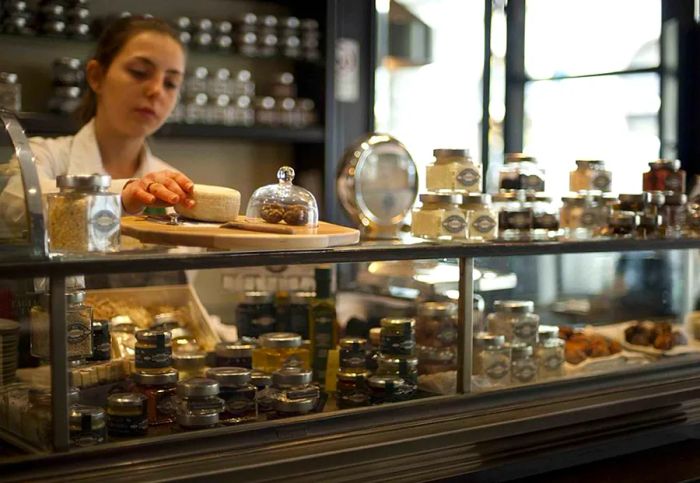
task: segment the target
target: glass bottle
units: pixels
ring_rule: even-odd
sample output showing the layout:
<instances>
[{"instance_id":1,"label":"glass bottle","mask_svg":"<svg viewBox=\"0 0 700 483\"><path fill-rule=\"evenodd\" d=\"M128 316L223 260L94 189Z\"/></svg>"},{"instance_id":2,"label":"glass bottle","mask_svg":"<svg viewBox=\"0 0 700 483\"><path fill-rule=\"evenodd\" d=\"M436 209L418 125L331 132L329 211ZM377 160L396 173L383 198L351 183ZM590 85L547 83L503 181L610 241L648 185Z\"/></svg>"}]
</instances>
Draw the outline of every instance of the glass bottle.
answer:
<instances>
[{"instance_id":1,"label":"glass bottle","mask_svg":"<svg viewBox=\"0 0 700 483\"><path fill-rule=\"evenodd\" d=\"M463 197L462 209L466 212L465 220L468 220L468 227L467 236L469 240L483 241L484 240L492 240L498 237L498 216L492 204L491 194L471 193Z\"/></svg>"},{"instance_id":2,"label":"glass bottle","mask_svg":"<svg viewBox=\"0 0 700 483\"><path fill-rule=\"evenodd\" d=\"M71 445L77 447L82 447L91 446L104 443L106 439L106 435L105 412L102 408L89 406L76 405L71 408L69 416L69 426Z\"/></svg>"},{"instance_id":3,"label":"glass bottle","mask_svg":"<svg viewBox=\"0 0 700 483\"><path fill-rule=\"evenodd\" d=\"M341 370L337 375L336 397L337 405L341 409L360 407L369 405L369 391L367 385L367 381L369 377L369 372L348 372Z\"/></svg>"},{"instance_id":4,"label":"glass bottle","mask_svg":"<svg viewBox=\"0 0 700 483\"><path fill-rule=\"evenodd\" d=\"M534 356L533 346L522 343L511 343L511 382L514 384L521 384L535 382L537 378L538 370L537 362Z\"/></svg>"},{"instance_id":5,"label":"glass bottle","mask_svg":"<svg viewBox=\"0 0 700 483\"><path fill-rule=\"evenodd\" d=\"M176 405L174 400L178 378L178 372L172 369L171 371L158 374L154 374L138 371L133 374L133 378L135 385L135 391L144 395L148 399L146 400L149 425L160 425L174 422Z\"/></svg>"},{"instance_id":6,"label":"glass bottle","mask_svg":"<svg viewBox=\"0 0 700 483\"><path fill-rule=\"evenodd\" d=\"M221 423L229 424L235 424L252 421L256 420L258 415L257 398L257 389L251 382L251 369L235 367L218 367L207 370L206 375L209 378L215 380L219 383L219 396L224 402L224 409L220 416Z\"/></svg>"},{"instance_id":7,"label":"glass bottle","mask_svg":"<svg viewBox=\"0 0 700 483\"><path fill-rule=\"evenodd\" d=\"M143 436L147 434L148 426L147 399L145 395L138 393L116 393L108 396L107 401L107 428L109 436L119 436L126 437Z\"/></svg>"},{"instance_id":8,"label":"glass bottle","mask_svg":"<svg viewBox=\"0 0 700 483\"><path fill-rule=\"evenodd\" d=\"M313 370L315 380L321 384L325 383L326 368L329 350L335 349L338 343L338 331L335 302L331 290L331 283L332 273L330 269L324 268L315 268L316 296L311 302L309 309L309 331L311 346L311 366Z\"/></svg>"},{"instance_id":9,"label":"glass bottle","mask_svg":"<svg viewBox=\"0 0 700 483\"><path fill-rule=\"evenodd\" d=\"M505 156L504 164L499 171L499 189L504 190L523 190L541 192L545 190L544 173L537 165L537 159L522 153L507 153Z\"/></svg>"},{"instance_id":10,"label":"glass bottle","mask_svg":"<svg viewBox=\"0 0 700 483\"><path fill-rule=\"evenodd\" d=\"M480 353L480 365L481 371L480 376L487 382L490 387L498 387L507 386L510 382L511 356L511 350L510 345L505 344L505 338L500 337L482 338L483 347Z\"/></svg>"},{"instance_id":11,"label":"glass bottle","mask_svg":"<svg viewBox=\"0 0 700 483\"><path fill-rule=\"evenodd\" d=\"M237 306L235 314L236 324L239 337L258 337L265 333L272 332L274 329L275 316L274 301L274 295L272 292L253 291L244 293L244 300Z\"/></svg>"},{"instance_id":12,"label":"glass bottle","mask_svg":"<svg viewBox=\"0 0 700 483\"><path fill-rule=\"evenodd\" d=\"M421 206L414 209L412 217L411 232L413 236L436 240L466 239L469 226L469 219L466 212L461 206L463 199L461 195L420 194Z\"/></svg>"},{"instance_id":13,"label":"glass bottle","mask_svg":"<svg viewBox=\"0 0 700 483\"><path fill-rule=\"evenodd\" d=\"M252 368L255 347L249 344L222 342L216 344L215 349L217 367L237 367Z\"/></svg>"},{"instance_id":14,"label":"glass bottle","mask_svg":"<svg viewBox=\"0 0 700 483\"><path fill-rule=\"evenodd\" d=\"M170 372L172 364L172 354L171 333L168 331L152 330L142 330L136 332L135 359L135 368L141 372L158 373Z\"/></svg>"},{"instance_id":15,"label":"glass bottle","mask_svg":"<svg viewBox=\"0 0 700 483\"><path fill-rule=\"evenodd\" d=\"M644 191L652 191L656 190L665 191L670 191L680 194L685 193L686 177L686 172L681 169L681 164L679 160L671 160L661 159L649 163L650 170L643 174L643 187Z\"/></svg>"},{"instance_id":16,"label":"glass bottle","mask_svg":"<svg viewBox=\"0 0 700 483\"><path fill-rule=\"evenodd\" d=\"M219 414L224 408L224 401L218 397L220 387L218 382L212 379L200 377L197 377L178 382L176 392L177 396L176 409L176 419L178 424L185 429L198 429L217 425L219 421Z\"/></svg>"},{"instance_id":17,"label":"glass bottle","mask_svg":"<svg viewBox=\"0 0 700 483\"><path fill-rule=\"evenodd\" d=\"M291 333L283 333L271 332L260 337L259 342L261 346L253 350L252 364L254 369L267 373L271 373L286 366L293 367L298 367L306 369L310 368L310 359L309 350L303 347L301 336Z\"/></svg>"},{"instance_id":18,"label":"glass bottle","mask_svg":"<svg viewBox=\"0 0 700 483\"><path fill-rule=\"evenodd\" d=\"M504 335L507 342L521 342L530 345L536 344L540 317L534 313L534 302L530 301L502 300L498 300L494 302L494 312L487 316L487 323L488 331L497 335Z\"/></svg>"},{"instance_id":19,"label":"glass bottle","mask_svg":"<svg viewBox=\"0 0 700 483\"><path fill-rule=\"evenodd\" d=\"M380 322L381 329L380 340L380 353L387 355L413 355L415 350L415 319L409 318L383 318Z\"/></svg>"},{"instance_id":20,"label":"glass bottle","mask_svg":"<svg viewBox=\"0 0 700 483\"><path fill-rule=\"evenodd\" d=\"M467 149L436 149L433 151L434 163L426 167L426 186L428 191L434 193L444 193L448 194L482 192L482 165L473 161Z\"/></svg>"},{"instance_id":21,"label":"glass bottle","mask_svg":"<svg viewBox=\"0 0 700 483\"><path fill-rule=\"evenodd\" d=\"M570 173L570 191L575 192L583 190L597 190L603 192L609 192L611 189L612 173L606 169L603 160L576 160L577 168Z\"/></svg>"},{"instance_id":22,"label":"glass bottle","mask_svg":"<svg viewBox=\"0 0 700 483\"><path fill-rule=\"evenodd\" d=\"M206 354L203 352L193 352L191 353L177 353L173 355L172 360L173 368L177 370L179 376L179 380L184 380L196 377L202 377L205 370L205 366Z\"/></svg>"}]
</instances>

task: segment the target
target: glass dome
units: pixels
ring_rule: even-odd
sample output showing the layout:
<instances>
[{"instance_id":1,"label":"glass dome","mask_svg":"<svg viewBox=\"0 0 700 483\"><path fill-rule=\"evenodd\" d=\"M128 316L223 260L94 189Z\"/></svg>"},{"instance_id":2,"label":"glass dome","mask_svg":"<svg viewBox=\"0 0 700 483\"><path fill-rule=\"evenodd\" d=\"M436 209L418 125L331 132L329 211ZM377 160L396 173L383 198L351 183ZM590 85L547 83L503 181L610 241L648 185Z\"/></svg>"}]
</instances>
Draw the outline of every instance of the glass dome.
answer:
<instances>
[{"instance_id":1,"label":"glass dome","mask_svg":"<svg viewBox=\"0 0 700 483\"><path fill-rule=\"evenodd\" d=\"M278 183L264 186L256 190L251 197L247 207L246 214L247 218L258 218L268 223L284 223L294 226L318 227L318 207L314 196L308 191L293 184L295 173L292 167L284 166L277 171Z\"/></svg>"}]
</instances>

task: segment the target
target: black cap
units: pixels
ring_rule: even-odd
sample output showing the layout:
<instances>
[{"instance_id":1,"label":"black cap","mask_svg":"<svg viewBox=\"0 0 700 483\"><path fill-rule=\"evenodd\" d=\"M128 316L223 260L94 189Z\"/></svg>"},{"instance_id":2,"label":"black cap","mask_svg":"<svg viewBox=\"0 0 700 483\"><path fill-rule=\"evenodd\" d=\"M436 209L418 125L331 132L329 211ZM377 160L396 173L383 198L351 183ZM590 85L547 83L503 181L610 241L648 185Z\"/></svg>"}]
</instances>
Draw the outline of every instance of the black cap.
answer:
<instances>
[{"instance_id":1,"label":"black cap","mask_svg":"<svg viewBox=\"0 0 700 483\"><path fill-rule=\"evenodd\" d=\"M327 268L315 268L315 274L316 290L317 298L321 299L330 298L331 294L331 282L332 274L331 269Z\"/></svg>"}]
</instances>

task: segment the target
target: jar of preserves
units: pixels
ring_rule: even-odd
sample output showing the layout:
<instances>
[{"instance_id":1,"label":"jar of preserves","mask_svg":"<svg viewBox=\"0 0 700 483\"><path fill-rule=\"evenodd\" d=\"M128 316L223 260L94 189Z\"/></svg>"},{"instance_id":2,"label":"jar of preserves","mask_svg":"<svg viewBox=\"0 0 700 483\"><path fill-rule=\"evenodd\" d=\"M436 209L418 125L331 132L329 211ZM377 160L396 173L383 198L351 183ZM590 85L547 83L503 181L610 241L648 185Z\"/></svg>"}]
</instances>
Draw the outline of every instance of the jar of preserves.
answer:
<instances>
[{"instance_id":1,"label":"jar of preserves","mask_svg":"<svg viewBox=\"0 0 700 483\"><path fill-rule=\"evenodd\" d=\"M272 387L272 376L269 374L254 370L251 374L251 383L256 389L256 401L259 414L266 414L274 411L274 404L275 392Z\"/></svg>"},{"instance_id":2,"label":"jar of preserves","mask_svg":"<svg viewBox=\"0 0 700 483\"><path fill-rule=\"evenodd\" d=\"M135 333L136 340L135 351L135 368L141 372L158 373L162 373L171 371L172 361L172 353L171 334L169 331L151 330L142 330Z\"/></svg>"},{"instance_id":3,"label":"jar of preserves","mask_svg":"<svg viewBox=\"0 0 700 483\"><path fill-rule=\"evenodd\" d=\"M442 348L425 346L417 344L418 374L434 374L442 372L453 371L457 369L457 350L456 346Z\"/></svg>"},{"instance_id":4,"label":"jar of preserves","mask_svg":"<svg viewBox=\"0 0 700 483\"><path fill-rule=\"evenodd\" d=\"M89 406L76 405L71 408L69 416L69 430L71 445L77 447L82 447L91 446L104 443L106 439L106 435L105 412L102 408Z\"/></svg>"},{"instance_id":5,"label":"jar of preserves","mask_svg":"<svg viewBox=\"0 0 700 483\"><path fill-rule=\"evenodd\" d=\"M396 375L405 379L407 383L417 385L418 379L418 358L415 356L410 356L390 355L381 353L377 360L378 367L377 370L377 374L385 375L386 374Z\"/></svg>"},{"instance_id":6,"label":"jar of preserves","mask_svg":"<svg viewBox=\"0 0 700 483\"><path fill-rule=\"evenodd\" d=\"M522 153L507 153L505 156L504 164L499 171L499 189L504 190L523 190L541 192L545 190L544 173L537 165L537 159Z\"/></svg>"},{"instance_id":7,"label":"jar of preserves","mask_svg":"<svg viewBox=\"0 0 700 483\"><path fill-rule=\"evenodd\" d=\"M630 237L635 234L639 218L634 212L628 211L614 211L610 216L609 223L609 227L608 231L611 236L618 237Z\"/></svg>"},{"instance_id":8,"label":"jar of preserves","mask_svg":"<svg viewBox=\"0 0 700 483\"><path fill-rule=\"evenodd\" d=\"M526 199L526 190L511 191L502 191L492 196L494 206L498 214L498 222L499 238L506 240L527 240L531 238L533 225L533 212L531 206L528 205Z\"/></svg>"},{"instance_id":9,"label":"jar of preserves","mask_svg":"<svg viewBox=\"0 0 700 483\"><path fill-rule=\"evenodd\" d=\"M107 429L110 436L121 436L126 437L146 435L148 427L147 400L145 395L138 393L115 393L107 397Z\"/></svg>"},{"instance_id":10,"label":"jar of preserves","mask_svg":"<svg viewBox=\"0 0 700 483\"><path fill-rule=\"evenodd\" d=\"M473 338L472 361L472 375L484 375L483 362L483 358L481 355L485 347L492 346L503 347L506 343L504 335L494 335L487 332L480 332L475 334Z\"/></svg>"},{"instance_id":11,"label":"jar of preserves","mask_svg":"<svg viewBox=\"0 0 700 483\"><path fill-rule=\"evenodd\" d=\"M415 320L411 318L383 318L380 322L381 329L380 340L380 353L387 355L413 355L415 347Z\"/></svg>"},{"instance_id":12,"label":"jar of preserves","mask_svg":"<svg viewBox=\"0 0 700 483\"><path fill-rule=\"evenodd\" d=\"M196 377L202 377L204 373L205 369L206 354L203 352L188 352L186 353L179 353L173 354L172 361L173 368L177 370L179 376L179 380L185 380Z\"/></svg>"},{"instance_id":13,"label":"jar of preserves","mask_svg":"<svg viewBox=\"0 0 700 483\"><path fill-rule=\"evenodd\" d=\"M562 197L563 206L560 211L560 225L564 230L564 234L567 238L578 239L588 239L603 231L606 221L602 219L602 213L600 210L595 198L580 194L574 194Z\"/></svg>"},{"instance_id":14,"label":"jar of preserves","mask_svg":"<svg viewBox=\"0 0 700 483\"><path fill-rule=\"evenodd\" d=\"M411 232L413 236L435 240L466 239L469 220L467 214L461 206L463 199L461 195L420 194L421 206L414 209L412 217Z\"/></svg>"},{"instance_id":15,"label":"jar of preserves","mask_svg":"<svg viewBox=\"0 0 700 483\"><path fill-rule=\"evenodd\" d=\"M498 215L492 204L491 194L471 193L463 197L463 202L461 206L466 213L466 219L468 223L467 235L468 239L477 241L492 240L498 237Z\"/></svg>"},{"instance_id":16,"label":"jar of preserves","mask_svg":"<svg viewBox=\"0 0 700 483\"><path fill-rule=\"evenodd\" d=\"M623 211L639 212L643 212L646 206L650 204L652 200L651 192L644 192L646 193L632 194L619 194L619 200L620 204L619 208Z\"/></svg>"},{"instance_id":17,"label":"jar of preserves","mask_svg":"<svg viewBox=\"0 0 700 483\"><path fill-rule=\"evenodd\" d=\"M680 238L684 233L686 228L687 210L686 204L687 202L687 197L685 194L673 193L665 195L665 205L660 209L661 221L661 231L664 237L669 238Z\"/></svg>"},{"instance_id":18,"label":"jar of preserves","mask_svg":"<svg viewBox=\"0 0 700 483\"><path fill-rule=\"evenodd\" d=\"M534 353L533 346L521 343L513 343L511 346L511 382L514 384L522 384L535 382L538 374L538 368Z\"/></svg>"},{"instance_id":19,"label":"jar of preserves","mask_svg":"<svg viewBox=\"0 0 700 483\"><path fill-rule=\"evenodd\" d=\"M497 335L503 335L508 342L524 343L528 345L536 345L540 316L534 313L534 302L530 301L506 300L496 300L494 303L494 312L487 316L487 323L488 331Z\"/></svg>"},{"instance_id":20,"label":"jar of preserves","mask_svg":"<svg viewBox=\"0 0 700 483\"><path fill-rule=\"evenodd\" d=\"M315 408L319 401L320 394L318 386L312 385L312 371L293 367L286 367L272 373L273 388L275 392L274 403L275 412L280 417L286 417L310 413Z\"/></svg>"},{"instance_id":21,"label":"jar of preserves","mask_svg":"<svg viewBox=\"0 0 700 483\"><path fill-rule=\"evenodd\" d=\"M219 391L219 383L212 379L198 377L178 382L176 391L177 395L176 412L177 423L183 428L188 429L196 429L215 426L219 421L219 414L224 408L224 403L222 399L218 397Z\"/></svg>"},{"instance_id":22,"label":"jar of preserves","mask_svg":"<svg viewBox=\"0 0 700 483\"><path fill-rule=\"evenodd\" d=\"M244 300L237 306L235 315L238 332L239 337L260 337L261 335L274 330L275 315L274 302L274 294L270 292L253 291L244 293Z\"/></svg>"},{"instance_id":23,"label":"jar of preserves","mask_svg":"<svg viewBox=\"0 0 700 483\"><path fill-rule=\"evenodd\" d=\"M417 314L415 325L416 344L431 347L453 347L457 344L458 338L457 303L450 301L440 301L436 302L424 302L419 304Z\"/></svg>"},{"instance_id":24,"label":"jar of preserves","mask_svg":"<svg viewBox=\"0 0 700 483\"><path fill-rule=\"evenodd\" d=\"M644 191L652 191L656 190L665 191L669 191L680 194L685 193L686 177L686 172L681 169L681 162L678 160L671 160L661 159L649 163L650 170L643 174L643 187Z\"/></svg>"},{"instance_id":25,"label":"jar of preserves","mask_svg":"<svg viewBox=\"0 0 700 483\"><path fill-rule=\"evenodd\" d=\"M302 347L302 340L300 335L292 333L278 332L271 332L260 337L259 342L261 346L253 350L253 368L262 372L271 373L284 367L294 367L306 369L310 369L310 353L308 348Z\"/></svg>"},{"instance_id":26,"label":"jar of preserves","mask_svg":"<svg viewBox=\"0 0 700 483\"><path fill-rule=\"evenodd\" d=\"M644 212L639 214L635 218L637 223L636 232L636 237L645 239L658 237L660 233L662 222L662 216Z\"/></svg>"},{"instance_id":27,"label":"jar of preserves","mask_svg":"<svg viewBox=\"0 0 700 483\"><path fill-rule=\"evenodd\" d=\"M410 399L415 393L416 387L408 383L401 377L394 375L374 375L368 379L368 385L370 393L370 400L372 404L378 404L404 401Z\"/></svg>"},{"instance_id":28,"label":"jar of preserves","mask_svg":"<svg viewBox=\"0 0 700 483\"><path fill-rule=\"evenodd\" d=\"M85 297L85 291L79 290L66 294L66 312L67 352L70 360L84 360L92 356L92 308L84 303ZM38 303L31 308L30 322L31 332L31 354L43 360L49 360L50 354L49 336L50 326L49 309L50 295L45 293L40 295Z\"/></svg>"},{"instance_id":29,"label":"jar of preserves","mask_svg":"<svg viewBox=\"0 0 700 483\"><path fill-rule=\"evenodd\" d=\"M611 191L612 173L606 169L603 160L576 160L577 168L570 173L570 191L575 192L583 190L597 190L603 192L607 192Z\"/></svg>"},{"instance_id":30,"label":"jar of preserves","mask_svg":"<svg viewBox=\"0 0 700 483\"><path fill-rule=\"evenodd\" d=\"M544 193L532 193L527 196L527 206L531 208L533 213L532 224L532 229L533 238L537 240L546 240L557 236L559 228L559 215L558 211L554 206L552 202L552 198Z\"/></svg>"},{"instance_id":31,"label":"jar of preserves","mask_svg":"<svg viewBox=\"0 0 700 483\"><path fill-rule=\"evenodd\" d=\"M505 337L482 338L483 346L479 354L480 358L481 378L491 387L496 387L507 386L510 382L511 358L511 346L505 343Z\"/></svg>"},{"instance_id":32,"label":"jar of preserves","mask_svg":"<svg viewBox=\"0 0 700 483\"><path fill-rule=\"evenodd\" d=\"M450 194L457 193L482 192L482 166L472 159L467 149L436 149L433 151L434 163L426 167L426 187L429 192Z\"/></svg>"},{"instance_id":33,"label":"jar of preserves","mask_svg":"<svg viewBox=\"0 0 700 483\"><path fill-rule=\"evenodd\" d=\"M134 391L143 394L146 398L146 402L149 425L159 425L172 423L174 421L176 406L174 398L176 393L176 388L178 380L178 373L174 369L164 373L156 374L140 371L136 371L133 375L135 386Z\"/></svg>"},{"instance_id":34,"label":"jar of preserves","mask_svg":"<svg viewBox=\"0 0 700 483\"><path fill-rule=\"evenodd\" d=\"M340 409L368 406L370 404L369 395L369 391L367 385L367 381L369 377L369 372L345 372L341 370L337 374L336 397L337 404Z\"/></svg>"},{"instance_id":35,"label":"jar of preserves","mask_svg":"<svg viewBox=\"0 0 700 483\"><path fill-rule=\"evenodd\" d=\"M206 375L209 378L215 380L219 383L219 397L224 401L224 407L223 411L220 415L220 420L226 424L235 424L252 421L256 420L258 415L257 394L257 389L251 382L251 370L246 368L234 367L218 367L207 370Z\"/></svg>"},{"instance_id":36,"label":"jar of preserves","mask_svg":"<svg viewBox=\"0 0 700 483\"><path fill-rule=\"evenodd\" d=\"M367 340L359 337L346 337L339 340L339 364L340 370L350 373L354 372L361 373L366 372Z\"/></svg>"},{"instance_id":37,"label":"jar of preserves","mask_svg":"<svg viewBox=\"0 0 700 483\"><path fill-rule=\"evenodd\" d=\"M253 365L253 354L255 347L250 344L243 344L238 342L234 343L226 342L221 342L216 344L215 349L217 367L241 367L251 369Z\"/></svg>"},{"instance_id":38,"label":"jar of preserves","mask_svg":"<svg viewBox=\"0 0 700 483\"><path fill-rule=\"evenodd\" d=\"M538 378L542 380L564 377L565 347L565 342L561 339L557 337L551 337L541 342L537 347L536 356L538 364Z\"/></svg>"}]
</instances>

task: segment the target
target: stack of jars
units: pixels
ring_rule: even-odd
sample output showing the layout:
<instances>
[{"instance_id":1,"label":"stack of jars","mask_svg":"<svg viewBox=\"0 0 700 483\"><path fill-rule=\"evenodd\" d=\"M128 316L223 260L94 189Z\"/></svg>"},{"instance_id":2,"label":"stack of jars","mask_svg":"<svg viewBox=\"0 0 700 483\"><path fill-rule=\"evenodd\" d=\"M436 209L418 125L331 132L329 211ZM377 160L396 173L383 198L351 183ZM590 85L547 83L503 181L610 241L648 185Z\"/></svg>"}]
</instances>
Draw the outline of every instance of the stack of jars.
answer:
<instances>
[{"instance_id":1,"label":"stack of jars","mask_svg":"<svg viewBox=\"0 0 700 483\"><path fill-rule=\"evenodd\" d=\"M339 409L364 406L369 405L369 394L367 384L369 373L367 369L367 339L356 337L347 337L339 340L339 371L337 375L337 382L336 399Z\"/></svg>"},{"instance_id":2,"label":"stack of jars","mask_svg":"<svg viewBox=\"0 0 700 483\"><path fill-rule=\"evenodd\" d=\"M498 231L498 220L491 204L491 196L482 192L482 165L473 161L467 149L434 149L434 162L426 168L426 182L428 193L420 195L421 206L414 210L411 231L414 236L434 240L458 240L481 241L496 239Z\"/></svg>"},{"instance_id":3,"label":"stack of jars","mask_svg":"<svg viewBox=\"0 0 700 483\"><path fill-rule=\"evenodd\" d=\"M455 392L459 332L458 334L457 303L450 301L422 302L418 308L416 323L416 339L418 358L418 369L421 387L433 392L450 393ZM452 376L439 383L449 372L453 372Z\"/></svg>"},{"instance_id":4,"label":"stack of jars","mask_svg":"<svg viewBox=\"0 0 700 483\"><path fill-rule=\"evenodd\" d=\"M414 395L417 389L418 373L418 359L415 355L415 320L411 318L383 318L380 322L381 329L380 338L380 351L377 356L377 369L375 373L368 381L368 385L370 392L370 399L372 403L394 402L407 399Z\"/></svg>"}]
</instances>

